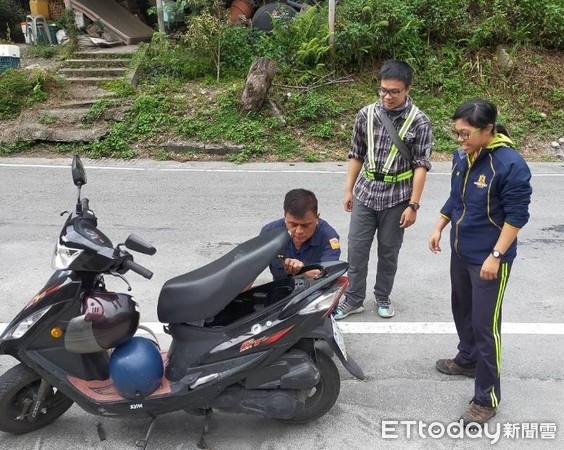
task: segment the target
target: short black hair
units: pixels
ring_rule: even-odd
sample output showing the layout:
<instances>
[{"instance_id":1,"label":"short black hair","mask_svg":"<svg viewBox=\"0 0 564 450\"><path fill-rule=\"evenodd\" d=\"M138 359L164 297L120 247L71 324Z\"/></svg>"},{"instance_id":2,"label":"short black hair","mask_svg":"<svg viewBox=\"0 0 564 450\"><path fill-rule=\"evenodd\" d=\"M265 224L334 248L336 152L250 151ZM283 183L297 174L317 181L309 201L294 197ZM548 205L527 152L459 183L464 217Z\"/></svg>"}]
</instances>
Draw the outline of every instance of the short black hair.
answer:
<instances>
[{"instance_id":1,"label":"short black hair","mask_svg":"<svg viewBox=\"0 0 564 450\"><path fill-rule=\"evenodd\" d=\"M399 60L386 60L382 66L379 73L381 80L392 79L399 80L405 83L407 87L412 85L413 79L413 69L407 62Z\"/></svg>"},{"instance_id":2,"label":"short black hair","mask_svg":"<svg viewBox=\"0 0 564 450\"><path fill-rule=\"evenodd\" d=\"M308 211L312 211L316 216L318 212L318 202L314 192L301 188L290 190L286 195L284 201L284 213L297 217L304 217Z\"/></svg>"},{"instance_id":3,"label":"short black hair","mask_svg":"<svg viewBox=\"0 0 564 450\"><path fill-rule=\"evenodd\" d=\"M465 102L458 107L452 117L453 121L460 119L464 120L474 127L481 129L486 128L490 123L493 127L494 133L497 132L504 134L507 136L509 135L506 128L497 122L498 111L496 105L490 101L484 99L476 98Z\"/></svg>"}]
</instances>

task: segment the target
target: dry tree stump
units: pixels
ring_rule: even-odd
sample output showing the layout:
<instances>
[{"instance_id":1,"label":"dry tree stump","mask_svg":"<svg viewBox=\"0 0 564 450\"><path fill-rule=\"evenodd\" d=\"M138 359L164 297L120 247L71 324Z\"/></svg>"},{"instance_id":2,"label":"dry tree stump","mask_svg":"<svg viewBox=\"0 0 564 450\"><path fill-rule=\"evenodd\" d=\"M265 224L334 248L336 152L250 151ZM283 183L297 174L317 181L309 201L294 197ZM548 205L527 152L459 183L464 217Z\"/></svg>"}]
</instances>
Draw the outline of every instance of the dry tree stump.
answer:
<instances>
[{"instance_id":1,"label":"dry tree stump","mask_svg":"<svg viewBox=\"0 0 564 450\"><path fill-rule=\"evenodd\" d=\"M267 97L270 87L276 71L276 62L267 58L260 57L250 67L246 80L245 87L242 94L242 109L245 111L259 111Z\"/></svg>"}]
</instances>

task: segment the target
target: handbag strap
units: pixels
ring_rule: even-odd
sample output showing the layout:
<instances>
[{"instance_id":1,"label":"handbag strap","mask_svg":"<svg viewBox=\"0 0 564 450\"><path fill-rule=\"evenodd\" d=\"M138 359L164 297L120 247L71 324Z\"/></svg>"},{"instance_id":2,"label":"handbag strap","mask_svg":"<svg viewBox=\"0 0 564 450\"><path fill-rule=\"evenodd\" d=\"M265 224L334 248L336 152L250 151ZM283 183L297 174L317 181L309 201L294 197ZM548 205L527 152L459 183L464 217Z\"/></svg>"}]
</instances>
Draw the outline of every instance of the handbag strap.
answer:
<instances>
[{"instance_id":1,"label":"handbag strap","mask_svg":"<svg viewBox=\"0 0 564 450\"><path fill-rule=\"evenodd\" d=\"M394 144L403 157L412 164L413 158L410 150L405 143L400 137L396 129L388 115L385 112L381 115L377 108L375 111L380 119L384 127L390 136ZM417 108L413 105L409 115L413 117L415 116L413 108Z\"/></svg>"}]
</instances>

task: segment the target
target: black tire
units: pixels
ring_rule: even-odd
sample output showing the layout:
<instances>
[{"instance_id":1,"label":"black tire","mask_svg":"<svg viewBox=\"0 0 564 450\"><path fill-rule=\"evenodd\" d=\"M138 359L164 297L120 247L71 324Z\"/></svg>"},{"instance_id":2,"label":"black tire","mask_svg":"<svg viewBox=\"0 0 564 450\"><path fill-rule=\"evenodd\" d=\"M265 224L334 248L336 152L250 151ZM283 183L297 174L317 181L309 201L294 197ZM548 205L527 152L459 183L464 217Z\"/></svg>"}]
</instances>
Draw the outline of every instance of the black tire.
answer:
<instances>
[{"instance_id":1,"label":"black tire","mask_svg":"<svg viewBox=\"0 0 564 450\"><path fill-rule=\"evenodd\" d=\"M326 414L334 405L340 393L340 375L338 369L332 359L322 351L316 351L316 363L321 375L319 382L312 393L307 399L303 410L297 415L289 419L278 419L279 421L291 424L304 424L316 420Z\"/></svg>"},{"instance_id":2,"label":"black tire","mask_svg":"<svg viewBox=\"0 0 564 450\"><path fill-rule=\"evenodd\" d=\"M27 399L34 401L41 382L40 376L26 366L20 363L10 369L0 377L0 431L15 434L21 434L31 432L52 423L72 406L73 401L52 386L48 392L42 408L45 412L39 412L35 421L30 423L25 416L21 421L16 419L22 412L23 406Z\"/></svg>"}]
</instances>

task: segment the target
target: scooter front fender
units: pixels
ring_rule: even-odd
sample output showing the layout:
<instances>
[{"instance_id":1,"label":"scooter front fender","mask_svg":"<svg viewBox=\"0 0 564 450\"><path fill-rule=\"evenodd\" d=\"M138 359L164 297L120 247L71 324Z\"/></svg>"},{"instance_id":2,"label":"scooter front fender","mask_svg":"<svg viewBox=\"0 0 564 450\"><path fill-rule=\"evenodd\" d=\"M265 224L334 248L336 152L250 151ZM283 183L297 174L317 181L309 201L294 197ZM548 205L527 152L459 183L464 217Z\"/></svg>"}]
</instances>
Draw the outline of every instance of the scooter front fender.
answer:
<instances>
[{"instance_id":1,"label":"scooter front fender","mask_svg":"<svg viewBox=\"0 0 564 450\"><path fill-rule=\"evenodd\" d=\"M336 341L334 336L333 323L330 317L327 317L322 325L314 329L305 336L305 338L317 339L321 339L327 342L331 349L336 354L343 365L352 375L359 379L364 380L365 376L362 369L358 365L349 355L345 356Z\"/></svg>"}]
</instances>

